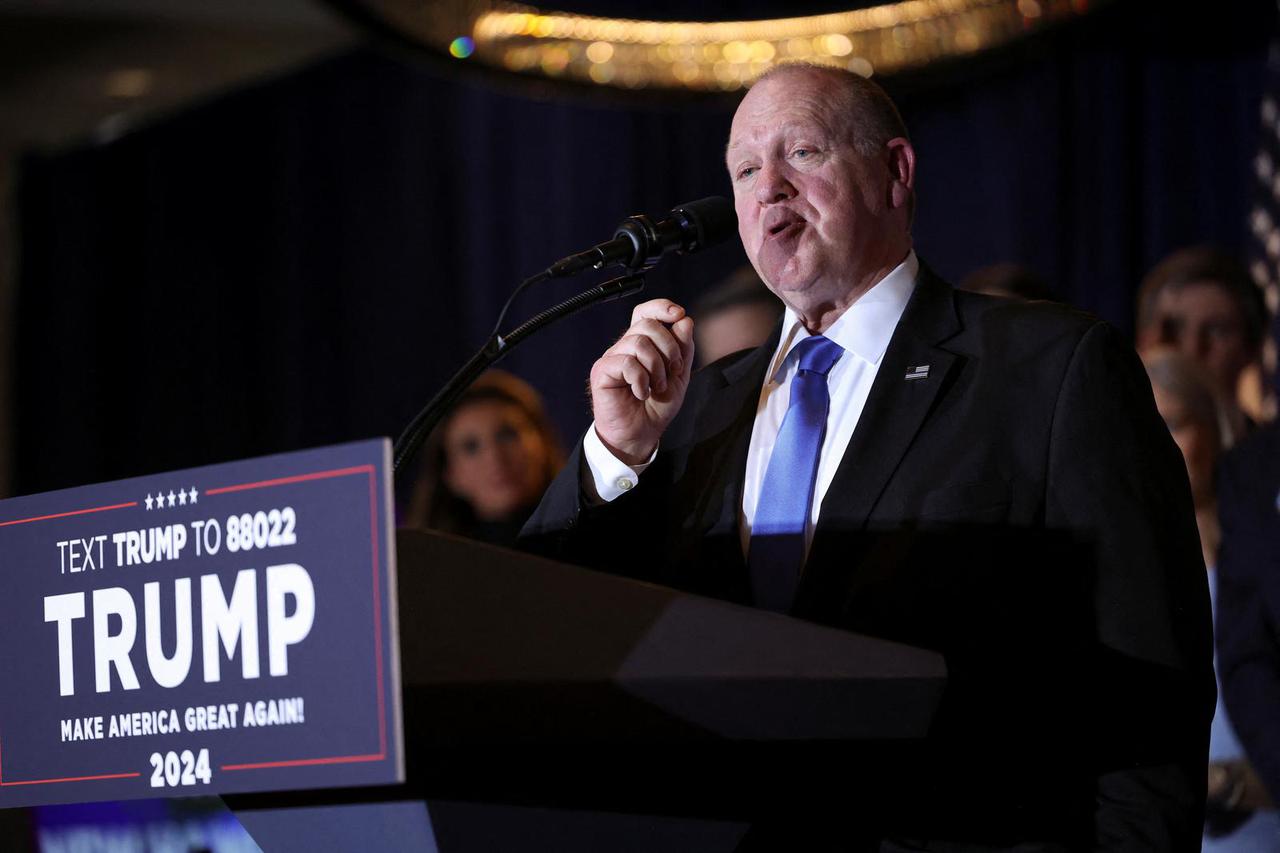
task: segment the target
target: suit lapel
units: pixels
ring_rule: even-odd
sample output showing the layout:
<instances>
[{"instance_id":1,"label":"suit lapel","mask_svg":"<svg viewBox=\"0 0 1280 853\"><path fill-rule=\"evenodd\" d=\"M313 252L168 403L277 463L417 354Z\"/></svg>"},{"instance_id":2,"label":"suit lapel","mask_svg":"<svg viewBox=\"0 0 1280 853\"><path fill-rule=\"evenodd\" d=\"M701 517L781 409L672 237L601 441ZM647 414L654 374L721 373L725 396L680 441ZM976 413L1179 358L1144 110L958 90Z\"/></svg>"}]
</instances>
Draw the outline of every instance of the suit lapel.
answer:
<instances>
[{"instance_id":1,"label":"suit lapel","mask_svg":"<svg viewBox=\"0 0 1280 853\"><path fill-rule=\"evenodd\" d=\"M738 527L747 455L761 388L781 332L780 323L768 340L748 355L721 369L718 381L706 397L694 428L694 457L703 457L709 488L698 490L708 503L698 509L700 517L712 521L705 536L732 543L733 558L745 569L738 538Z\"/></svg>"},{"instance_id":2,"label":"suit lapel","mask_svg":"<svg viewBox=\"0 0 1280 853\"><path fill-rule=\"evenodd\" d=\"M937 345L961 330L952 289L922 265L916 288L890 342L857 425L824 500L809 559L809 566L821 562L831 542L839 539L838 534L862 529L902 458L925 421L957 358Z\"/></svg>"}]
</instances>

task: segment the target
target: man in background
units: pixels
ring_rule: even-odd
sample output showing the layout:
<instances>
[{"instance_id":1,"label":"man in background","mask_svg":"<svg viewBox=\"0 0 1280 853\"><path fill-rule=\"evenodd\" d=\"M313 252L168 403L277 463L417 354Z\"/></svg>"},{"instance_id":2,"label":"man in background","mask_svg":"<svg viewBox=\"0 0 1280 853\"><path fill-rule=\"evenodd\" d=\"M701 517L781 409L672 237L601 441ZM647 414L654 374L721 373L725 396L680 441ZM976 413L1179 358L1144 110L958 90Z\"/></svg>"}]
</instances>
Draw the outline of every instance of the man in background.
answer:
<instances>
[{"instance_id":1,"label":"man in background","mask_svg":"<svg viewBox=\"0 0 1280 853\"><path fill-rule=\"evenodd\" d=\"M1028 267L1013 262L1002 262L977 269L965 276L959 285L960 289L991 295L1030 301L1035 300L1047 300L1052 298L1050 288L1040 276Z\"/></svg>"},{"instance_id":2,"label":"man in background","mask_svg":"<svg viewBox=\"0 0 1280 853\"><path fill-rule=\"evenodd\" d=\"M1137 346L1141 353L1163 345L1177 350L1202 366L1211 379L1222 404L1227 407L1228 445L1247 431L1248 424L1239 404L1240 380L1247 370L1256 368L1266 328L1266 310L1261 294L1243 266L1229 254L1208 245L1177 250L1158 263L1144 279L1137 298Z\"/></svg>"},{"instance_id":3,"label":"man in background","mask_svg":"<svg viewBox=\"0 0 1280 853\"><path fill-rule=\"evenodd\" d=\"M744 266L719 283L695 305L692 314L696 321L696 354L699 368L730 354L758 346L767 339L783 313L783 306L764 284L751 266Z\"/></svg>"}]
</instances>

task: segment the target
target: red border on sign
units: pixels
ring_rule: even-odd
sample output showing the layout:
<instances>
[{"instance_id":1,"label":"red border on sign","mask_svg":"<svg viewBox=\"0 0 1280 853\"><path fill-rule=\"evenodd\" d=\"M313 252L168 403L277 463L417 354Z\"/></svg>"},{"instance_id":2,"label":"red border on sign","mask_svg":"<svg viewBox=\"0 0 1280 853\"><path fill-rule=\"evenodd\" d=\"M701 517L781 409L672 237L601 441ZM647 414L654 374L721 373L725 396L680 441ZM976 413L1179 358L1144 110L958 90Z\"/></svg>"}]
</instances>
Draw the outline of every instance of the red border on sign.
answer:
<instances>
[{"instance_id":1,"label":"red border on sign","mask_svg":"<svg viewBox=\"0 0 1280 853\"><path fill-rule=\"evenodd\" d=\"M306 474L209 489L204 490L204 495L212 495L256 489L321 479L326 479L360 473L367 473L373 478L374 470L372 464L339 469L334 469Z\"/></svg>"},{"instance_id":2,"label":"red border on sign","mask_svg":"<svg viewBox=\"0 0 1280 853\"><path fill-rule=\"evenodd\" d=\"M130 502L112 505L95 507L66 512L0 522L0 527L3 527L39 521L78 515L94 513L137 506L138 501Z\"/></svg>"},{"instance_id":3,"label":"red border on sign","mask_svg":"<svg viewBox=\"0 0 1280 853\"><path fill-rule=\"evenodd\" d=\"M377 508L376 471L373 465L363 465L204 490L206 496L365 473L369 478L371 521L372 583L374 603L375 651L379 736L379 752L375 754L335 756L254 763L222 765L220 769L226 771L379 761L386 760L386 731L383 665L381 605L379 575L378 516ZM0 761L0 787L133 778L141 776L140 772L121 773L18 781L3 781L2 766ZM124 503L1 522L0 527L137 506L139 502Z\"/></svg>"},{"instance_id":4,"label":"red border on sign","mask_svg":"<svg viewBox=\"0 0 1280 853\"><path fill-rule=\"evenodd\" d=\"M3 782L4 787L71 782L90 781L129 778L135 778L141 776L141 772L133 772L129 773L107 774L88 776L18 781Z\"/></svg>"}]
</instances>

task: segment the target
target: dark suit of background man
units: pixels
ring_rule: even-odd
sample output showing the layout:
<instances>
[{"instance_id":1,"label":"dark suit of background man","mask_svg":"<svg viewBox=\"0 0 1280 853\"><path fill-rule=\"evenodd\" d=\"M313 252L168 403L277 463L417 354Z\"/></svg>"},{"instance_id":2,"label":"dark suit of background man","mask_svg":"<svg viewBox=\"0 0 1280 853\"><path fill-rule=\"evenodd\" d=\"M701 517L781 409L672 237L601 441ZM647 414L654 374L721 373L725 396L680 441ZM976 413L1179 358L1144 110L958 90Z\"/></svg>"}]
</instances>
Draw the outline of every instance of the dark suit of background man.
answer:
<instances>
[{"instance_id":1,"label":"dark suit of background man","mask_svg":"<svg viewBox=\"0 0 1280 853\"><path fill-rule=\"evenodd\" d=\"M880 88L856 75L804 66L783 66L754 85L734 116L727 154L742 242L760 276L788 307L781 327L763 347L723 359L693 376L692 317L662 298L636 307L631 328L592 366L593 425L524 532L533 545L566 559L744 603L754 603L762 583L790 582L791 615L941 650L952 674L929 754L871 805L815 779L780 779L780 787L805 791L806 812L759 814L769 849L814 849L818 843L843 849L1199 849L1208 729L1214 699L1208 597L1185 470L1154 408L1149 383L1133 353L1108 325L1062 307L1020 304L952 290L917 260L911 245L916 156L895 108ZM770 575L749 555L753 522L772 499L768 466L786 410L800 341L823 333L844 349L827 375L830 401L804 533L803 571Z\"/></svg>"},{"instance_id":2,"label":"dark suit of background man","mask_svg":"<svg viewBox=\"0 0 1280 853\"><path fill-rule=\"evenodd\" d=\"M1218 640L1220 672L1227 711L1243 746L1273 800L1280 798L1280 428L1272 424L1249 437L1225 456L1219 468L1218 493L1222 535L1218 564L1219 601Z\"/></svg>"}]
</instances>

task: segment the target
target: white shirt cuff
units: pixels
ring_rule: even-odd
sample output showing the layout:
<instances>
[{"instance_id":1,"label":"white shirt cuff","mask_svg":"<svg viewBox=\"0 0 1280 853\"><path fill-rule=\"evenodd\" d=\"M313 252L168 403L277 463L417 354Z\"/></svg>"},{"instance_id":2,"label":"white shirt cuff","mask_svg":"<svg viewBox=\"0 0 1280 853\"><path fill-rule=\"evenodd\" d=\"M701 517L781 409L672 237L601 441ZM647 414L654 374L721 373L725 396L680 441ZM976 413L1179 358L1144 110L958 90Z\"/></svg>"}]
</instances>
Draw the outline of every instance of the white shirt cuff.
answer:
<instances>
[{"instance_id":1,"label":"white shirt cuff","mask_svg":"<svg viewBox=\"0 0 1280 853\"><path fill-rule=\"evenodd\" d=\"M603 444L597 433L593 422L585 434L583 441L583 451L590 477L590 483L599 499L604 502L611 502L637 485L640 476L656 457L657 449L645 463L637 466L630 466L617 459Z\"/></svg>"}]
</instances>

